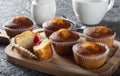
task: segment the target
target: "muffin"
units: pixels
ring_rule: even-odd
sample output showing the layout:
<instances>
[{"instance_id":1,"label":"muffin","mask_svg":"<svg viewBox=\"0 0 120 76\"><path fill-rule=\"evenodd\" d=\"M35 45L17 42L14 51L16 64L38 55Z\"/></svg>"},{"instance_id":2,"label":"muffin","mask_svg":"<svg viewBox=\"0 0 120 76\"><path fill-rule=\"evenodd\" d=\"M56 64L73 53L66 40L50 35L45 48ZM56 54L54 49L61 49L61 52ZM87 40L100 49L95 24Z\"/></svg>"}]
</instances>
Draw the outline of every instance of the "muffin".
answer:
<instances>
[{"instance_id":1,"label":"muffin","mask_svg":"<svg viewBox=\"0 0 120 76\"><path fill-rule=\"evenodd\" d=\"M53 33L52 34L49 38L54 48L54 49L58 55L71 55L72 53L72 46L77 43L80 42L80 35L78 33L70 31L71 30L65 29L61 29Z\"/></svg>"},{"instance_id":2,"label":"muffin","mask_svg":"<svg viewBox=\"0 0 120 76\"><path fill-rule=\"evenodd\" d=\"M33 51L33 42L34 36L37 34L31 31L26 31L14 37L14 41L16 45L17 44L23 47L24 48L25 48L31 51L32 53Z\"/></svg>"},{"instance_id":3,"label":"muffin","mask_svg":"<svg viewBox=\"0 0 120 76\"><path fill-rule=\"evenodd\" d=\"M116 33L109 28L105 26L95 26L93 27L89 27L85 29L84 28L84 33L86 37L86 41L98 42L103 43L109 46L110 47L111 47L114 41L114 40Z\"/></svg>"},{"instance_id":4,"label":"muffin","mask_svg":"<svg viewBox=\"0 0 120 76\"><path fill-rule=\"evenodd\" d=\"M26 58L31 59L39 59L37 57L33 52L33 41L35 36L38 35L39 37L39 33L35 33L31 31L26 31L18 35L11 39L11 46L12 44L15 48L17 53Z\"/></svg>"},{"instance_id":5,"label":"muffin","mask_svg":"<svg viewBox=\"0 0 120 76\"><path fill-rule=\"evenodd\" d=\"M16 35L22 33L23 31L32 30L34 27L34 23L28 18L24 16L18 16L10 20L4 24L4 27L7 33L7 34L10 38L15 36Z\"/></svg>"},{"instance_id":6,"label":"muffin","mask_svg":"<svg viewBox=\"0 0 120 76\"><path fill-rule=\"evenodd\" d=\"M40 37L40 33L31 31L27 31L23 32L23 33L18 35L11 39L11 43L15 48L17 53L26 58L31 59L36 59L42 61L47 61L52 59L53 55L51 44L50 40L46 38L47 39L43 39Z\"/></svg>"},{"instance_id":7,"label":"muffin","mask_svg":"<svg viewBox=\"0 0 120 76\"><path fill-rule=\"evenodd\" d=\"M40 41L36 38L35 37L34 43L33 50L35 54L38 58L41 62L42 61L51 60L53 56L53 54L50 40L49 39L45 39L39 42Z\"/></svg>"},{"instance_id":8,"label":"muffin","mask_svg":"<svg viewBox=\"0 0 120 76\"><path fill-rule=\"evenodd\" d=\"M108 46L102 43L90 42L82 42L84 43L79 43L73 46L74 59L75 59L76 64L77 64L86 69L96 69L102 66L106 61L109 51L109 50Z\"/></svg>"},{"instance_id":9,"label":"muffin","mask_svg":"<svg viewBox=\"0 0 120 76\"><path fill-rule=\"evenodd\" d=\"M72 27L71 23L66 20L62 18L54 18L52 19L47 21L42 24L44 25L42 25L45 32L46 37L49 38L50 35L54 32L58 30L63 28L64 29L71 29Z\"/></svg>"}]
</instances>

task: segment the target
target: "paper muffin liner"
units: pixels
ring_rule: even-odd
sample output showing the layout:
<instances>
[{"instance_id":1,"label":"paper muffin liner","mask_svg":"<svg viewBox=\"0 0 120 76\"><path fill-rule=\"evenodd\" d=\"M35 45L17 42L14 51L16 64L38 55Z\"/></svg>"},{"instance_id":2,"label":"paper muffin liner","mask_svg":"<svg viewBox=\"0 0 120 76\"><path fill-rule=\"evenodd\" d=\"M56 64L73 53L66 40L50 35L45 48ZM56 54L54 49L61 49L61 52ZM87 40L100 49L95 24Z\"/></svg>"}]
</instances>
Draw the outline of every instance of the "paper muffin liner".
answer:
<instances>
[{"instance_id":1,"label":"paper muffin liner","mask_svg":"<svg viewBox=\"0 0 120 76\"><path fill-rule=\"evenodd\" d=\"M5 27L3 28L5 29L7 34L10 38L22 33L23 32L29 30L34 30L32 29L36 26L33 26L28 28L22 29L12 29Z\"/></svg>"},{"instance_id":2,"label":"paper muffin liner","mask_svg":"<svg viewBox=\"0 0 120 76\"><path fill-rule=\"evenodd\" d=\"M50 38L50 40L52 44L54 49L58 55L72 55L73 54L72 49L73 45L78 43L82 40L80 38L74 41L68 42L58 42L52 41Z\"/></svg>"},{"instance_id":3,"label":"paper muffin liner","mask_svg":"<svg viewBox=\"0 0 120 76\"><path fill-rule=\"evenodd\" d=\"M5 25L10 23L8 22L14 20L13 19L9 20L4 24L2 28L5 29L6 32L9 37L11 38L19 34L20 34L25 31L29 30L33 30L35 26L35 22L33 20L32 23L33 21L33 26L29 27L30 28L18 29L11 29L7 27L5 27Z\"/></svg>"},{"instance_id":4,"label":"paper muffin liner","mask_svg":"<svg viewBox=\"0 0 120 76\"><path fill-rule=\"evenodd\" d=\"M77 51L78 51L76 46L77 44L73 46L72 50L73 49L74 58L76 63L82 67L88 69L96 69L102 66L106 61L107 57L109 53L109 49L107 45L101 43L97 43L100 45L104 47L105 47L106 51L102 54L97 56L97 55L92 57L88 56L84 56L78 53ZM83 49L78 49L81 50Z\"/></svg>"},{"instance_id":5,"label":"paper muffin liner","mask_svg":"<svg viewBox=\"0 0 120 76\"><path fill-rule=\"evenodd\" d=\"M54 32L55 32L55 31L47 29L44 25L45 25L45 21L42 25L43 28L46 36L48 39L50 35ZM67 29L72 30L73 27L72 22L70 28ZM62 29L62 28L61 27L61 29Z\"/></svg>"},{"instance_id":6,"label":"paper muffin liner","mask_svg":"<svg viewBox=\"0 0 120 76\"><path fill-rule=\"evenodd\" d=\"M15 47L17 49L17 53L26 58L31 59L38 59L37 56L28 50L19 45L14 43L14 38L12 38L11 41L11 45Z\"/></svg>"},{"instance_id":7,"label":"paper muffin liner","mask_svg":"<svg viewBox=\"0 0 120 76\"><path fill-rule=\"evenodd\" d=\"M54 31L49 30L43 27L45 34L45 35L48 39L49 37Z\"/></svg>"},{"instance_id":8,"label":"paper muffin liner","mask_svg":"<svg viewBox=\"0 0 120 76\"><path fill-rule=\"evenodd\" d=\"M114 39L116 35L116 33L115 33L111 36L103 38L97 38L91 37L87 35L84 33L85 35L86 41L96 42L103 43L107 45L109 46L107 47L111 47L113 45Z\"/></svg>"}]
</instances>

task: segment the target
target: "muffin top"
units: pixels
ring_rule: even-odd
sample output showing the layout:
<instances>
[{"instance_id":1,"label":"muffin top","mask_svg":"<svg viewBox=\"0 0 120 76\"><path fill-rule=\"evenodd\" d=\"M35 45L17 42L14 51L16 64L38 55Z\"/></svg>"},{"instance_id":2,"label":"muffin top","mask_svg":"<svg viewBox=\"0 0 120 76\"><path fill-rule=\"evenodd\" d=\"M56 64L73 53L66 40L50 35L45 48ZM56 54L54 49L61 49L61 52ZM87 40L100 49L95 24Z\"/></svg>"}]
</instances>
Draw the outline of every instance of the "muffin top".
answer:
<instances>
[{"instance_id":1,"label":"muffin top","mask_svg":"<svg viewBox=\"0 0 120 76\"><path fill-rule=\"evenodd\" d=\"M92 37L97 38L101 38L108 37L114 35L114 32L109 28L105 26L96 26L94 27L89 27L84 30L84 33L89 36Z\"/></svg>"},{"instance_id":2,"label":"muffin top","mask_svg":"<svg viewBox=\"0 0 120 76\"><path fill-rule=\"evenodd\" d=\"M28 18L24 16L18 16L9 21L7 22L9 23L5 24L5 27L12 29L21 29L28 28L33 26L33 22Z\"/></svg>"},{"instance_id":3,"label":"muffin top","mask_svg":"<svg viewBox=\"0 0 120 76\"><path fill-rule=\"evenodd\" d=\"M78 53L84 56L97 56L102 54L106 51L105 47L101 45L94 42L82 42L84 43L80 43L76 45L76 49Z\"/></svg>"},{"instance_id":4,"label":"muffin top","mask_svg":"<svg viewBox=\"0 0 120 76\"><path fill-rule=\"evenodd\" d=\"M49 30L56 31L63 28L66 29L70 28L71 26L70 22L69 22L66 20L62 18L53 18L53 19L46 21L43 25L43 27Z\"/></svg>"},{"instance_id":5,"label":"muffin top","mask_svg":"<svg viewBox=\"0 0 120 76\"><path fill-rule=\"evenodd\" d=\"M69 42L78 40L80 37L78 34L78 33L70 31L71 30L65 29L61 29L53 33L50 37L51 40L57 42Z\"/></svg>"}]
</instances>

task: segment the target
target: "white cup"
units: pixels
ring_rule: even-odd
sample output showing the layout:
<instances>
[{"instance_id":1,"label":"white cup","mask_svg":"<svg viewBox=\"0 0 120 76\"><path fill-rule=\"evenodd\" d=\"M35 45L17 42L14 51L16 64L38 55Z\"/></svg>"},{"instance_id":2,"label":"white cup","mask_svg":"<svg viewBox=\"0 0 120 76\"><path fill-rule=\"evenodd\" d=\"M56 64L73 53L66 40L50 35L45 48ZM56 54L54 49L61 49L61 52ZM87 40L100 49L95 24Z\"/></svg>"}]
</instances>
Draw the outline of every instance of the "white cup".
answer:
<instances>
[{"instance_id":1,"label":"white cup","mask_svg":"<svg viewBox=\"0 0 120 76\"><path fill-rule=\"evenodd\" d=\"M114 0L72 0L73 8L73 10L75 14L80 20L82 24L90 25L94 25L100 23L104 16L106 12L107 12L112 8L114 4Z\"/></svg>"},{"instance_id":2,"label":"white cup","mask_svg":"<svg viewBox=\"0 0 120 76\"><path fill-rule=\"evenodd\" d=\"M32 3L31 13L33 18L36 23L36 24L41 25L43 25L41 24L48 20L54 17L55 17L56 9L56 5L55 0L33 0Z\"/></svg>"}]
</instances>

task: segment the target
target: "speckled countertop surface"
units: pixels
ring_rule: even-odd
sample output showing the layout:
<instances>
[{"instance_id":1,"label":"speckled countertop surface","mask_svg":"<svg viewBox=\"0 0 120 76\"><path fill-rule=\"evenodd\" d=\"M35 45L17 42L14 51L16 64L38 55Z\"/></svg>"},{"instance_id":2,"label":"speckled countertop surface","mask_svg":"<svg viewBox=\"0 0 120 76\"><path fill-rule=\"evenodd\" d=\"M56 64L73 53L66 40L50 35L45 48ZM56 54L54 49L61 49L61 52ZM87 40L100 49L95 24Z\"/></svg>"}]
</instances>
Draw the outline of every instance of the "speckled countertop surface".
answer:
<instances>
[{"instance_id":1,"label":"speckled countertop surface","mask_svg":"<svg viewBox=\"0 0 120 76\"><path fill-rule=\"evenodd\" d=\"M32 18L31 15L30 11L31 5L32 0L0 0L0 26L1 26L8 20L15 16L22 15L24 15L30 18ZM4 48L5 50L6 45L4 45L0 44L0 76L51 76L48 74L43 73L28 69L12 64L8 62L7 61L5 55ZM108 25L111 29L115 30L117 33L116 39L120 41L120 0L115 0L115 4L113 8L106 14L103 20L100 24L104 25ZM79 23L72 10L71 1L72 0L56 0L57 9L56 16L64 15L76 22ZM114 72L113 76L120 76L120 66L115 73Z\"/></svg>"}]
</instances>

